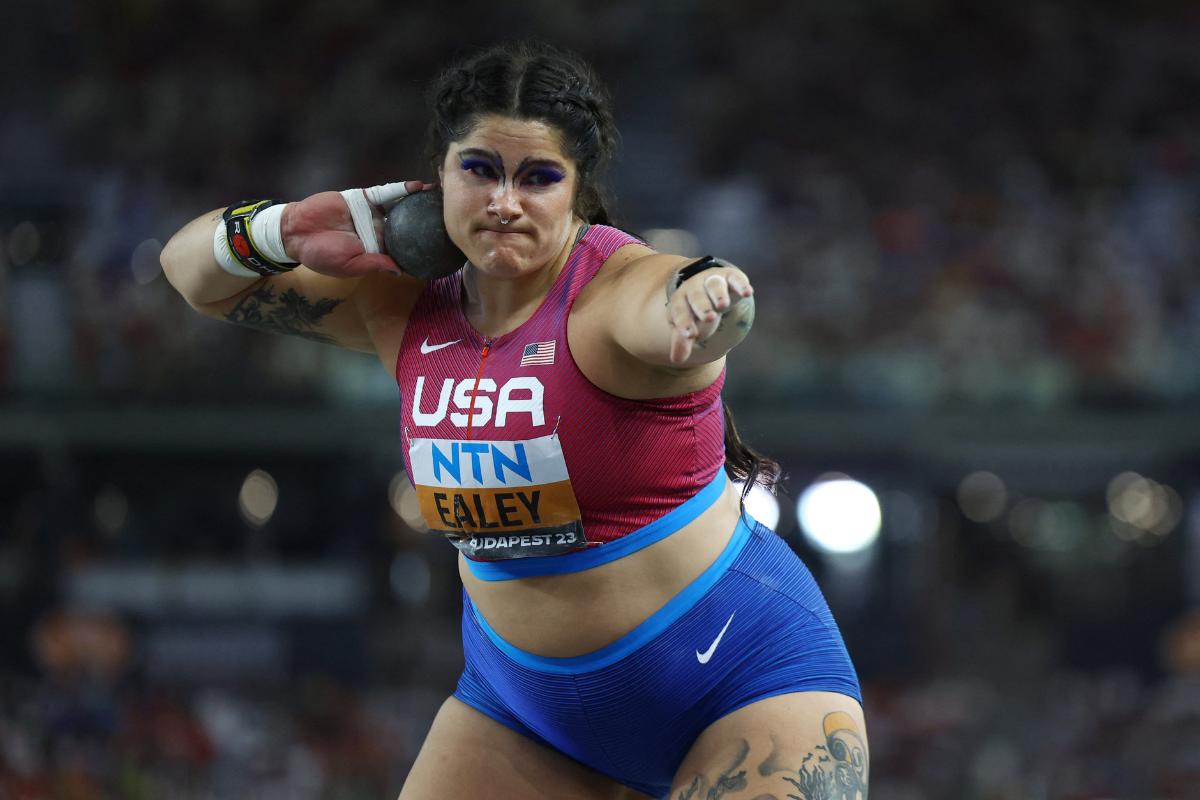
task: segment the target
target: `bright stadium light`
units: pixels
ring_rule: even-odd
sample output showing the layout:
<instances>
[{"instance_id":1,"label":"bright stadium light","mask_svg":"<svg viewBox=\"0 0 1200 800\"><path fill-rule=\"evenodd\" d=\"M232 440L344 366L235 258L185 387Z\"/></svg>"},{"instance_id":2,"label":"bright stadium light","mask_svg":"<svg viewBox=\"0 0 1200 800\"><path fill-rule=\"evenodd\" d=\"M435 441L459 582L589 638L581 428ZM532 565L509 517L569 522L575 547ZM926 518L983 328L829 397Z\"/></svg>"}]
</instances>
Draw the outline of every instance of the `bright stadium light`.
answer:
<instances>
[{"instance_id":1,"label":"bright stadium light","mask_svg":"<svg viewBox=\"0 0 1200 800\"><path fill-rule=\"evenodd\" d=\"M745 504L747 513L756 520L772 530L777 530L781 514L779 502L776 496L757 482L746 496ZM746 483L735 481L734 485L740 496Z\"/></svg>"},{"instance_id":2,"label":"bright stadium light","mask_svg":"<svg viewBox=\"0 0 1200 800\"><path fill-rule=\"evenodd\" d=\"M867 549L878 539L881 526L881 512L877 496L868 486L843 476L830 479L819 480L808 487L797 501L797 513L804 535L812 545L823 552L837 554L856 553Z\"/></svg>"}]
</instances>

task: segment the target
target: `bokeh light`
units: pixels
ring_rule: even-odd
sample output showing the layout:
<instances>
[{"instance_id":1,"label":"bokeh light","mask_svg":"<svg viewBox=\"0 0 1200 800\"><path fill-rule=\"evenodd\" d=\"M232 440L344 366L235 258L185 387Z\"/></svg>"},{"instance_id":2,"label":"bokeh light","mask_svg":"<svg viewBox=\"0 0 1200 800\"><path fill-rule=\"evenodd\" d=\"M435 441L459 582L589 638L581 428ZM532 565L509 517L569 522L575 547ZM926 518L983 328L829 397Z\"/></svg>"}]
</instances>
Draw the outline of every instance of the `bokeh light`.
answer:
<instances>
[{"instance_id":1,"label":"bokeh light","mask_svg":"<svg viewBox=\"0 0 1200 800\"><path fill-rule=\"evenodd\" d=\"M959 485L957 493L959 508L967 519L977 523L988 523L999 519L1005 510L1008 500L1008 490L1003 480L993 472L977 471L966 476Z\"/></svg>"},{"instance_id":2,"label":"bokeh light","mask_svg":"<svg viewBox=\"0 0 1200 800\"><path fill-rule=\"evenodd\" d=\"M276 509L279 497L277 483L271 475L257 468L247 476L242 485L238 500L239 510L244 520L254 527L261 527L269 521Z\"/></svg>"},{"instance_id":3,"label":"bokeh light","mask_svg":"<svg viewBox=\"0 0 1200 800\"><path fill-rule=\"evenodd\" d=\"M769 490L757 483L750 489L745 501L746 510L749 515L766 526L777 531L781 514L781 508L778 498ZM734 482L735 487L739 494L744 490L745 482Z\"/></svg>"},{"instance_id":4,"label":"bokeh light","mask_svg":"<svg viewBox=\"0 0 1200 800\"><path fill-rule=\"evenodd\" d=\"M880 506L875 493L863 483L844 477L833 477L815 482L804 491L797 503L798 517L806 539L816 548L826 553L855 553L869 548L878 538L882 521Z\"/></svg>"},{"instance_id":5,"label":"bokeh light","mask_svg":"<svg viewBox=\"0 0 1200 800\"><path fill-rule=\"evenodd\" d=\"M1183 517L1183 503L1177 491L1173 488L1131 471L1127 471L1115 476L1108 484L1106 494L1109 516L1109 527L1119 539L1147 546L1158 544L1178 526Z\"/></svg>"}]
</instances>

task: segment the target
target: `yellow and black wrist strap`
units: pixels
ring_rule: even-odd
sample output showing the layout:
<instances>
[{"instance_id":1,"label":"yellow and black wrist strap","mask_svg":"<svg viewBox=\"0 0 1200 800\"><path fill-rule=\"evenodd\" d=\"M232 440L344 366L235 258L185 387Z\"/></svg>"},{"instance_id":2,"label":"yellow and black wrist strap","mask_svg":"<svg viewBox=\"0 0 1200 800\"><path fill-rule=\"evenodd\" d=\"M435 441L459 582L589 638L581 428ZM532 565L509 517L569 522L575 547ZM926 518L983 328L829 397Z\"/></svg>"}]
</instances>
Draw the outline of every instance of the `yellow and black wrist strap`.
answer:
<instances>
[{"instance_id":1,"label":"yellow and black wrist strap","mask_svg":"<svg viewBox=\"0 0 1200 800\"><path fill-rule=\"evenodd\" d=\"M268 207L279 204L279 200L270 199L255 201L242 201L227 208L223 215L226 231L226 237L230 252L244 267L265 276L282 274L295 268L299 262L277 262L263 255L253 241L250 223L256 214Z\"/></svg>"}]
</instances>

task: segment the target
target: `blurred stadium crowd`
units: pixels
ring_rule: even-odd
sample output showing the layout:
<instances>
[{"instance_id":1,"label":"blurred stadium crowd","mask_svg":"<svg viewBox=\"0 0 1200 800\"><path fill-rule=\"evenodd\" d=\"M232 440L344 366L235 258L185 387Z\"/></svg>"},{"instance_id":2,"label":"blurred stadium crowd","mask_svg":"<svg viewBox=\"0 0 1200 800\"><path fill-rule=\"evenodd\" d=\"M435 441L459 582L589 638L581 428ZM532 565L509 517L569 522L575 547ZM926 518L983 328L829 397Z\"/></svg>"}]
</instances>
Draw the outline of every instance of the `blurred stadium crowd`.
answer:
<instances>
[{"instance_id":1,"label":"blurred stadium crowd","mask_svg":"<svg viewBox=\"0 0 1200 800\"><path fill-rule=\"evenodd\" d=\"M247 195L298 198L314 191L425 176L423 87L437 66L476 44L533 33L584 52L613 89L624 148L609 177L620 222L668 251L720 254L746 267L759 287L756 332L732 357L729 395L764 408L946 411L964 408L983 419L1005 409L1191 409L1200 403L1200 6L1186 2L1120 3L746 2L458 4L455 12L368 0L318 2L15 2L0 40L9 68L0 77L10 103L0 121L0 400L4 408L197 407L287 401L290 407L388 406L396 388L373 358L226 326L192 313L160 274L160 246L189 218ZM302 457L269 454L291 500L264 526L217 507L215 486L235 490L245 470L222 453L162 460L135 452L35 454L10 445L0 464L0 798L362 798L394 795L457 668L457 591L448 547L420 539L380 498L396 465ZM965 546L982 527L956 517L965 537L936 536L909 555L902 541L884 542L885 579L868 599L839 605L834 569L823 571L867 690L875 796L901 799L1200 798L1200 622L1185 613L1188 553L1180 535L1091 578L1030 566L1000 545ZM159 618L141 608L69 606L80 569L154 565L164 571L224 563L339 564L367 589L362 607L333 622L300 616L230 621L229 610ZM1102 583L1070 612L1056 592ZM821 578L820 557L794 540ZM907 571L916 558L942 566ZM941 519L959 514L943 496Z\"/></svg>"},{"instance_id":2,"label":"blurred stadium crowd","mask_svg":"<svg viewBox=\"0 0 1200 800\"><path fill-rule=\"evenodd\" d=\"M922 408L956 401L1051 406L1083 402L1170 403L1197 398L1200 368L1190 355L1200 348L1200 115L1191 99L1200 88L1194 4L948 4L934 1L838 3L825 7L770 2L677 4L672 10L628 2L595 7L579 2L499 9L480 3L463 10L477 25L447 24L434 10L394 9L373 0L350 0L331 18L319 4L257 3L65 3L26 12L47 36L14 42L9 56L46 64L40 75L9 72L9 95L30 99L1 121L6 287L20 308L5 309L1 387L142 396L241 395L247 389L297 394L330 389L323 358L291 355L292 343L253 338L186 314L157 269L157 249L187 218L247 193L299 197L318 190L433 174L422 157L423 87L437 66L475 43L534 31L585 51L614 90L625 147L611 177L621 220L663 246L717 252L747 267L761 286L760 332L739 357L734 382L796 402ZM38 60L44 41L57 57ZM41 284L49 266L57 282Z\"/></svg>"},{"instance_id":3,"label":"blurred stadium crowd","mask_svg":"<svg viewBox=\"0 0 1200 800\"><path fill-rule=\"evenodd\" d=\"M351 689L327 680L309 682L297 693L208 687L187 695L161 690L133 694L77 683L70 686L9 682L0 712L5 764L0 789L5 798L178 798L182 800L239 797L285 800L394 797L441 698L423 690ZM872 795L895 800L962 797L1010 800L1033 798L1192 798L1200 775L1200 711L1195 683L1146 686L1130 673L1068 674L1048 675L1043 688L1016 704L982 681L942 679L908 685L901 693L871 693ZM1027 723L1032 716L1043 724L1031 734Z\"/></svg>"}]
</instances>

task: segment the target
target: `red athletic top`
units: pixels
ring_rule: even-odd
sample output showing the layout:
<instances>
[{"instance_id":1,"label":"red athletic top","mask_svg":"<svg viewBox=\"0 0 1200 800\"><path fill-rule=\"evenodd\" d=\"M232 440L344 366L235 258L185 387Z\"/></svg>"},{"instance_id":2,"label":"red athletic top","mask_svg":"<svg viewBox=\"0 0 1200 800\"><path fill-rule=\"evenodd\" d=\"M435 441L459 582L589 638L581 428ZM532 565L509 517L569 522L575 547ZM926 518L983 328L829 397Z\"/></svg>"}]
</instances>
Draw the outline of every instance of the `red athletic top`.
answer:
<instances>
[{"instance_id":1,"label":"red athletic top","mask_svg":"<svg viewBox=\"0 0 1200 800\"><path fill-rule=\"evenodd\" d=\"M415 305L401 344L396 372L402 400L401 425L406 469L418 492L425 521L434 532L442 532L471 559L483 561L564 554L612 542L659 519L714 482L725 461L721 394L725 373L705 389L673 398L646 400L621 399L594 386L574 364L567 338L567 318L576 296L614 252L637 239L613 227L594 225L577 242L551 289L531 318L510 333L488 339L472 328L463 312L462 271L429 282Z\"/></svg>"}]
</instances>

